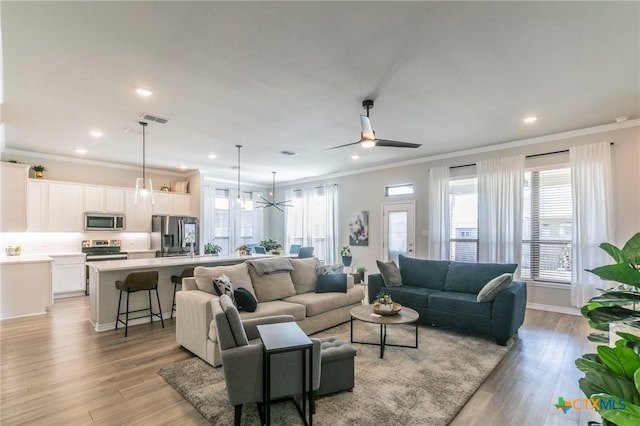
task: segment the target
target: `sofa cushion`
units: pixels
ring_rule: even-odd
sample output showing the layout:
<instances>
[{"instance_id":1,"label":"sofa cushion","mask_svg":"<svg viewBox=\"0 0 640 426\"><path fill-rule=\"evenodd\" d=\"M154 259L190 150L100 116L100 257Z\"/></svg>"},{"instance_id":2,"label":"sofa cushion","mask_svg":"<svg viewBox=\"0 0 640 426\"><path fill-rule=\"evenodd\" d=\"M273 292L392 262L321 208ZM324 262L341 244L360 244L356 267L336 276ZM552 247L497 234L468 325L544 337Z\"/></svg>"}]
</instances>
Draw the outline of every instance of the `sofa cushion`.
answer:
<instances>
[{"instance_id":1,"label":"sofa cushion","mask_svg":"<svg viewBox=\"0 0 640 426\"><path fill-rule=\"evenodd\" d=\"M514 274L518 264L477 263L472 263L452 262L447 275L444 290L468 293L477 295L484 286L492 279L505 273Z\"/></svg>"},{"instance_id":2,"label":"sofa cushion","mask_svg":"<svg viewBox=\"0 0 640 426\"><path fill-rule=\"evenodd\" d=\"M361 303L364 295L362 288L361 287L348 289L346 293L308 293L300 294L284 299L287 302L294 304L300 304L306 308L306 316L309 317L317 315L336 309L354 304Z\"/></svg>"},{"instance_id":3,"label":"sofa cushion","mask_svg":"<svg viewBox=\"0 0 640 426\"><path fill-rule=\"evenodd\" d=\"M229 278L234 288L244 287L255 296L255 293L248 270L248 265L244 263L233 265L210 267L206 267L198 266L194 268L194 276L198 290L213 294L213 288L212 281L214 277L218 277L224 274Z\"/></svg>"},{"instance_id":4,"label":"sofa cushion","mask_svg":"<svg viewBox=\"0 0 640 426\"><path fill-rule=\"evenodd\" d=\"M403 255L399 255L399 268L401 273L403 285L407 285L441 290L444 289L446 276L451 262L447 261L419 259L410 258Z\"/></svg>"},{"instance_id":5,"label":"sofa cushion","mask_svg":"<svg viewBox=\"0 0 640 426\"><path fill-rule=\"evenodd\" d=\"M512 282L512 274L503 274L489 281L480 291L477 296L477 302L486 302L493 301L499 292L511 286Z\"/></svg>"},{"instance_id":6,"label":"sofa cushion","mask_svg":"<svg viewBox=\"0 0 640 426\"><path fill-rule=\"evenodd\" d=\"M272 301L258 303L255 312L240 312L240 315L243 320L246 319L259 318L276 315L292 315L296 321L303 320L306 315L306 310L304 305L281 300L276 300ZM315 293L307 293L311 295Z\"/></svg>"},{"instance_id":7,"label":"sofa cushion","mask_svg":"<svg viewBox=\"0 0 640 426\"><path fill-rule=\"evenodd\" d=\"M400 286L403 284L402 280L402 276L399 269L394 260L388 262L384 262L377 260L376 263L379 270L382 275L385 287L391 287Z\"/></svg>"},{"instance_id":8,"label":"sofa cushion","mask_svg":"<svg viewBox=\"0 0 640 426\"><path fill-rule=\"evenodd\" d=\"M315 292L320 293L335 292L346 293L347 289L347 274L332 274L320 275L318 278Z\"/></svg>"},{"instance_id":9,"label":"sofa cushion","mask_svg":"<svg viewBox=\"0 0 640 426\"><path fill-rule=\"evenodd\" d=\"M442 290L430 289L422 287L403 285L402 286L386 288L385 292L389 293L393 301L395 301L401 304L416 307L429 307L428 300L429 295L435 293L439 292Z\"/></svg>"},{"instance_id":10,"label":"sofa cushion","mask_svg":"<svg viewBox=\"0 0 640 426\"><path fill-rule=\"evenodd\" d=\"M239 311L254 312L257 308L257 302L253 295L247 290L241 287L234 290L234 301L237 306Z\"/></svg>"},{"instance_id":11,"label":"sofa cushion","mask_svg":"<svg viewBox=\"0 0 640 426\"><path fill-rule=\"evenodd\" d=\"M315 291L317 281L316 266L319 265L319 261L317 257L310 257L312 258L294 259L289 259L294 269L290 273L293 284L297 294L300 294Z\"/></svg>"},{"instance_id":12,"label":"sofa cushion","mask_svg":"<svg viewBox=\"0 0 640 426\"><path fill-rule=\"evenodd\" d=\"M248 345L248 339L245 331L238 311L230 297L226 295L222 295L219 300L220 305L225 314L234 340L235 340L236 346L244 346Z\"/></svg>"},{"instance_id":13,"label":"sofa cushion","mask_svg":"<svg viewBox=\"0 0 640 426\"><path fill-rule=\"evenodd\" d=\"M259 275L251 265L249 265L249 273L258 302L264 302L282 299L289 296L295 295L296 291L288 271L282 272L276 272L263 275Z\"/></svg>"},{"instance_id":14,"label":"sofa cushion","mask_svg":"<svg viewBox=\"0 0 640 426\"><path fill-rule=\"evenodd\" d=\"M431 294L428 301L430 310L454 313L463 317L471 315L479 316L487 318L491 318L492 308L492 302L477 303L475 294L445 291Z\"/></svg>"}]
</instances>

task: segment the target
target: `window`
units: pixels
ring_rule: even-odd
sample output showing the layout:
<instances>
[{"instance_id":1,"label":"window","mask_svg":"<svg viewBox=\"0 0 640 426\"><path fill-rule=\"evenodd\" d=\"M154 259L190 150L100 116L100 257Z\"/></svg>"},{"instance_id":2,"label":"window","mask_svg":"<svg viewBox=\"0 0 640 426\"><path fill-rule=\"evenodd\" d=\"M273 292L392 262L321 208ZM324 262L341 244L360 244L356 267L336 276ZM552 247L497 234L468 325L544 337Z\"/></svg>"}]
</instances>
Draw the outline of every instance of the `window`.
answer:
<instances>
[{"instance_id":1,"label":"window","mask_svg":"<svg viewBox=\"0 0 640 426\"><path fill-rule=\"evenodd\" d=\"M413 184L400 184L398 185L391 185L385 186L385 195L386 197L402 195L410 195L414 193Z\"/></svg>"},{"instance_id":2,"label":"window","mask_svg":"<svg viewBox=\"0 0 640 426\"><path fill-rule=\"evenodd\" d=\"M217 189L216 188L214 198L214 209L213 213L214 221L213 243L222 246L222 253L229 254L230 252L230 207L229 190ZM210 214L209 212L205 212L205 214Z\"/></svg>"},{"instance_id":3,"label":"window","mask_svg":"<svg viewBox=\"0 0 640 426\"><path fill-rule=\"evenodd\" d=\"M477 211L478 207L477 178L456 179L452 179L449 183L450 243L450 260L462 262L478 262L478 216Z\"/></svg>"},{"instance_id":4,"label":"window","mask_svg":"<svg viewBox=\"0 0 640 426\"><path fill-rule=\"evenodd\" d=\"M521 274L523 278L540 281L570 283L571 277L571 247L573 210L572 201L571 177L569 168L560 168L547 170L532 170L525 173L524 203L523 216L523 236Z\"/></svg>"}]
</instances>

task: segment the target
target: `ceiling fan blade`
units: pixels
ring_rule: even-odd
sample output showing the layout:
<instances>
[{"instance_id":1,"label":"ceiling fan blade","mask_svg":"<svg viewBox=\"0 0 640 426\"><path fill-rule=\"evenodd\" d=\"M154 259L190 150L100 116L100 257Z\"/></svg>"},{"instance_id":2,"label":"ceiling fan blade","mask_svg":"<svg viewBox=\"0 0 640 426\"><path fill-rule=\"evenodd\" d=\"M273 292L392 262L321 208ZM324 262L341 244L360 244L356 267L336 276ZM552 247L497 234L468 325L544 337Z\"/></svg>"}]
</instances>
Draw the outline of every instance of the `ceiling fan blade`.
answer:
<instances>
[{"instance_id":1,"label":"ceiling fan blade","mask_svg":"<svg viewBox=\"0 0 640 426\"><path fill-rule=\"evenodd\" d=\"M344 147L349 146L355 145L360 143L360 141L357 141L357 142L345 144L343 145L336 146L329 148L324 149L323 152L326 151L335 149Z\"/></svg>"},{"instance_id":2,"label":"ceiling fan blade","mask_svg":"<svg viewBox=\"0 0 640 426\"><path fill-rule=\"evenodd\" d=\"M411 143L395 141L390 140L376 139L375 144L375 146L391 147L406 148L418 148L422 146L422 144Z\"/></svg>"},{"instance_id":3,"label":"ceiling fan blade","mask_svg":"<svg viewBox=\"0 0 640 426\"><path fill-rule=\"evenodd\" d=\"M373 140L375 139L375 135L370 122L369 117L362 115L360 115L361 124L362 130L362 139L369 140Z\"/></svg>"}]
</instances>

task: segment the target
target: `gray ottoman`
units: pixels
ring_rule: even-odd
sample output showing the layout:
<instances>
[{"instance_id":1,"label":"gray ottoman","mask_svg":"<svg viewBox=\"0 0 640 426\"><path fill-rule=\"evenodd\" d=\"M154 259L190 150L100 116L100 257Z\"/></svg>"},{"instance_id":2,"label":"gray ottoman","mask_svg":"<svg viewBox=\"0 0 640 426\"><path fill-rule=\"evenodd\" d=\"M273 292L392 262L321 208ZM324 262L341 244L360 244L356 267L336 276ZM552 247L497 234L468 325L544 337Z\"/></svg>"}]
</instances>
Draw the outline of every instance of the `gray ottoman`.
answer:
<instances>
[{"instance_id":1,"label":"gray ottoman","mask_svg":"<svg viewBox=\"0 0 640 426\"><path fill-rule=\"evenodd\" d=\"M321 373L320 386L316 393L319 396L346 390L352 391L354 384L354 358L356 354L356 350L350 345L343 340L337 337L320 338L321 344Z\"/></svg>"}]
</instances>

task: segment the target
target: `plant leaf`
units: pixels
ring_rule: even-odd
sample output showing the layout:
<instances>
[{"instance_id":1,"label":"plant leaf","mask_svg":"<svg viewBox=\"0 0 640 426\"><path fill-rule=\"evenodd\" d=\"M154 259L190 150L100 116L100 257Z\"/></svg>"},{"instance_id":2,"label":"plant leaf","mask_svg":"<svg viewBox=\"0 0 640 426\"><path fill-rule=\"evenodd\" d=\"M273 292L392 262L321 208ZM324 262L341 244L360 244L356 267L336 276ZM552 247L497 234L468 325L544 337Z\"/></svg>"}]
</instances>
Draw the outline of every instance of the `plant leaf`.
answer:
<instances>
[{"instance_id":1,"label":"plant leaf","mask_svg":"<svg viewBox=\"0 0 640 426\"><path fill-rule=\"evenodd\" d=\"M639 287L640 285L640 270L635 269L628 263L616 263L618 264L613 264L601 266L588 271L595 274L603 280L614 281Z\"/></svg>"},{"instance_id":2,"label":"plant leaf","mask_svg":"<svg viewBox=\"0 0 640 426\"><path fill-rule=\"evenodd\" d=\"M627 241L622 249L623 254L632 264L636 265L640 264L640 232L638 232Z\"/></svg>"},{"instance_id":3,"label":"plant leaf","mask_svg":"<svg viewBox=\"0 0 640 426\"><path fill-rule=\"evenodd\" d=\"M634 374L634 382L637 392L640 393L640 369L638 369Z\"/></svg>"},{"instance_id":4,"label":"plant leaf","mask_svg":"<svg viewBox=\"0 0 640 426\"><path fill-rule=\"evenodd\" d=\"M612 244L606 242L599 245L599 247L612 257L617 263L628 263L628 259L622 250Z\"/></svg>"},{"instance_id":5,"label":"plant leaf","mask_svg":"<svg viewBox=\"0 0 640 426\"><path fill-rule=\"evenodd\" d=\"M603 293L590 299L590 303L596 302L606 306L605 304L610 303L627 304L627 303L640 301L640 292L629 291L611 290L603 290L602 289Z\"/></svg>"},{"instance_id":6,"label":"plant leaf","mask_svg":"<svg viewBox=\"0 0 640 426\"><path fill-rule=\"evenodd\" d=\"M609 394L601 393L603 394L596 394L591 396L591 398L600 401L604 401L605 406L610 406L613 408L598 409L599 414L605 419L613 423L618 426L636 426L640 424L640 406L634 404L627 401L628 400L621 401L619 397L613 396ZM600 407L600 402L598 402L598 407ZM624 409L622 409L623 403L624 405Z\"/></svg>"},{"instance_id":7,"label":"plant leaf","mask_svg":"<svg viewBox=\"0 0 640 426\"><path fill-rule=\"evenodd\" d=\"M583 357L579 358L575 360L575 364L578 369L579 370L585 373L589 371L599 371L605 373L609 373L609 369L601 363L592 359L589 359L583 356ZM594 353L589 355L595 355Z\"/></svg>"},{"instance_id":8,"label":"plant leaf","mask_svg":"<svg viewBox=\"0 0 640 426\"><path fill-rule=\"evenodd\" d=\"M621 321L640 318L640 312L616 306L609 307L598 307L588 312L587 317L595 323L598 324L606 323L607 325L612 322L616 322Z\"/></svg>"},{"instance_id":9,"label":"plant leaf","mask_svg":"<svg viewBox=\"0 0 640 426\"><path fill-rule=\"evenodd\" d=\"M639 342L640 340L640 336L639 336L632 334L619 331L615 333L616 334L629 342ZM640 333L640 329L638 329L639 334Z\"/></svg>"},{"instance_id":10,"label":"plant leaf","mask_svg":"<svg viewBox=\"0 0 640 426\"><path fill-rule=\"evenodd\" d=\"M599 357L602 361L613 373L632 380L635 372L640 366L640 357L632 349L625 347L618 347L612 348L602 345L597 347L597 352Z\"/></svg>"},{"instance_id":11,"label":"plant leaf","mask_svg":"<svg viewBox=\"0 0 640 426\"><path fill-rule=\"evenodd\" d=\"M592 333L588 336L588 340L592 342L599 343L604 343L608 344L609 342L609 336L601 333Z\"/></svg>"},{"instance_id":12,"label":"plant leaf","mask_svg":"<svg viewBox=\"0 0 640 426\"><path fill-rule=\"evenodd\" d=\"M631 380L625 378L615 374L610 371L591 370L586 372L584 377L579 380L579 387L589 399L594 394L604 393L611 395L615 395L628 401L639 403L640 396Z\"/></svg>"}]
</instances>

